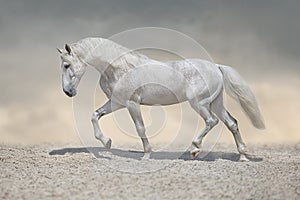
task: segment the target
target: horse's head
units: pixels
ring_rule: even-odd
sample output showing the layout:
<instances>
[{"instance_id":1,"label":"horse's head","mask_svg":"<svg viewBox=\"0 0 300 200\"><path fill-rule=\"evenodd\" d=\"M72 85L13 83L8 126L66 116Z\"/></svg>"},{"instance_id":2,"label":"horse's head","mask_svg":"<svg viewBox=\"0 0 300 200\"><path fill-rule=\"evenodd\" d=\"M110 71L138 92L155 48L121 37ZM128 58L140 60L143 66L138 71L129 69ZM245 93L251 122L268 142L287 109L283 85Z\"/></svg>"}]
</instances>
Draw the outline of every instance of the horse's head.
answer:
<instances>
[{"instance_id":1,"label":"horse's head","mask_svg":"<svg viewBox=\"0 0 300 200\"><path fill-rule=\"evenodd\" d=\"M64 93L68 96L71 97L75 96L77 93L77 87L86 69L86 65L82 62L81 62L79 58L69 45L66 44L64 49L57 49L59 52L61 56L61 61L62 61L61 65L62 71L62 85Z\"/></svg>"}]
</instances>

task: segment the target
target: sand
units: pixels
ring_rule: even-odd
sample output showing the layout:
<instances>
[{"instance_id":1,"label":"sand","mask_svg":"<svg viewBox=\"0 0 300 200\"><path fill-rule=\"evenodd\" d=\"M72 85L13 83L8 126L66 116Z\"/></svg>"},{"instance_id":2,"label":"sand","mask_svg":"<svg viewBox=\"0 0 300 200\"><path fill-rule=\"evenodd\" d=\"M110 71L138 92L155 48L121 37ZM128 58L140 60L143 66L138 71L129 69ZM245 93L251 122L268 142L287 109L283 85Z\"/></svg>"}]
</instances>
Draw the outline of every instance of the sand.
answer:
<instances>
[{"instance_id":1,"label":"sand","mask_svg":"<svg viewBox=\"0 0 300 200\"><path fill-rule=\"evenodd\" d=\"M158 152L149 158L142 158L143 154L139 152L135 152L119 149L113 149L110 153L100 147L90 148L91 154L86 148L69 145L43 145L33 146L27 145L19 146L2 144L0 148L0 177L0 199L300 199L300 173L299 169L300 163L300 144L288 145L261 145L251 146L250 149L256 153L256 158L250 162L238 162L238 156L234 146L226 144L218 144L206 158L192 160L186 152L178 159L165 159L173 156L176 152Z\"/></svg>"}]
</instances>

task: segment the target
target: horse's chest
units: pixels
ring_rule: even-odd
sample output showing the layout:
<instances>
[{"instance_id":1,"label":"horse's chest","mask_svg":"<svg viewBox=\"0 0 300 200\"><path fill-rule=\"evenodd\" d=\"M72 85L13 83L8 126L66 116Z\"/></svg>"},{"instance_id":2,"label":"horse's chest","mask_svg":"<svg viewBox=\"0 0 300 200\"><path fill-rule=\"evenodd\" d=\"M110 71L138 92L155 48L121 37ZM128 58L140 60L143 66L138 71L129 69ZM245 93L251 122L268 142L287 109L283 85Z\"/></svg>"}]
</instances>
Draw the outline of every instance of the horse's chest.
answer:
<instances>
[{"instance_id":1,"label":"horse's chest","mask_svg":"<svg viewBox=\"0 0 300 200\"><path fill-rule=\"evenodd\" d=\"M114 89L115 83L116 85L116 80L112 79L113 78L109 78L106 76L101 76L101 78L99 82L101 88L108 98L110 99L112 95Z\"/></svg>"}]
</instances>

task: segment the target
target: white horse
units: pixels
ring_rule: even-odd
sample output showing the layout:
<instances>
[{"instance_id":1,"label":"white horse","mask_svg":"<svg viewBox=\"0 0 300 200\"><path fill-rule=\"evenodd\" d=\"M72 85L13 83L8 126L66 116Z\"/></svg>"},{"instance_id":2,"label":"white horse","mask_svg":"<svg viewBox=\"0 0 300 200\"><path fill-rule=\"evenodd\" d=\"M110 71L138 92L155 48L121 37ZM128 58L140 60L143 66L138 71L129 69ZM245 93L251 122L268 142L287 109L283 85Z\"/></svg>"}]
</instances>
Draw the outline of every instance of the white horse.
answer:
<instances>
[{"instance_id":1,"label":"white horse","mask_svg":"<svg viewBox=\"0 0 300 200\"><path fill-rule=\"evenodd\" d=\"M255 127L262 129L264 128L264 122L256 101L255 97L251 90L236 71L229 66L219 65L208 61L197 59L188 59L175 61L161 62L152 59L135 51L130 50L109 40L101 38L86 38L70 45L66 44L64 49L58 49L62 62L61 66L62 70L62 83L63 91L70 97L76 96L76 89L88 66L92 66L101 74L100 85L109 100L101 107L94 112L91 119L93 125L95 137L107 148L111 148L111 139L104 136L99 127L98 120L103 116L122 108L127 108L135 124L136 130L142 141L145 153L151 152L151 147L145 133L145 129L140 109L140 105L169 105L188 101L193 109L205 120L206 126L201 132L192 142L194 148L191 152L192 156L196 157L199 153L201 149L201 143L206 134L221 120L233 134L241 160L248 160L250 155L243 141L238 128L237 122L224 107L223 100L223 88L225 88L227 93L239 102L241 106Z\"/></svg>"}]
</instances>

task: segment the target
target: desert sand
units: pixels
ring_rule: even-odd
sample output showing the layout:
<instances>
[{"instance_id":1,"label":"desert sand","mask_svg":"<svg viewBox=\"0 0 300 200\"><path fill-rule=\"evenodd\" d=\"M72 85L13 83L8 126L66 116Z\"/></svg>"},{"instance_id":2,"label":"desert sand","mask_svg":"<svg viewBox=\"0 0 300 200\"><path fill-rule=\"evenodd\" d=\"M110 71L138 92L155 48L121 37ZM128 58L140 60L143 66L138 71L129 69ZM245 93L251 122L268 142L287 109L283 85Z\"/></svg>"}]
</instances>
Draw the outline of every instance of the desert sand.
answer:
<instances>
[{"instance_id":1,"label":"desert sand","mask_svg":"<svg viewBox=\"0 0 300 200\"><path fill-rule=\"evenodd\" d=\"M230 144L219 144L204 158L191 159L188 153L184 153L179 159L171 157L177 152L156 152L148 158L143 158L143 153L126 149L114 149L108 151L101 147L95 147L87 149L83 147L68 145L4 145L0 145L0 161L1 165L0 172L1 179L0 190L0 199L300 199L300 193L300 144L288 145L251 145L250 150L256 154L256 158L249 162L237 162L239 157L234 146ZM127 172L121 171L127 169Z\"/></svg>"}]
</instances>

